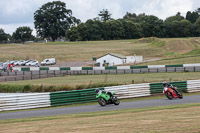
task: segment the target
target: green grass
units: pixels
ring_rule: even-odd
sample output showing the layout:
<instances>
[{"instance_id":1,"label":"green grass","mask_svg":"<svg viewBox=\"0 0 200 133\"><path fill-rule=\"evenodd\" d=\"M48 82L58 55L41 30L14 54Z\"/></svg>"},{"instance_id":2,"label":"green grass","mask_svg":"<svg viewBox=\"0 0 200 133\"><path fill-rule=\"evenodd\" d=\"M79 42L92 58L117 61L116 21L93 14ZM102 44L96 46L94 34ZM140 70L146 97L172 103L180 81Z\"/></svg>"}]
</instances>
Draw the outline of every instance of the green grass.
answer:
<instances>
[{"instance_id":1,"label":"green grass","mask_svg":"<svg viewBox=\"0 0 200 133\"><path fill-rule=\"evenodd\" d=\"M108 75L79 75L60 77L46 78L33 80L15 81L5 82L1 82L0 85L1 89L0 92L51 92L55 91L78 90L82 89L93 88L109 86L113 86L131 84L134 82L135 84L142 83L153 83L167 81L165 82L175 81L179 81L192 80L199 79L200 75L200 72L181 72L179 73L152 73L134 74L130 74Z\"/></svg>"},{"instance_id":2,"label":"green grass","mask_svg":"<svg viewBox=\"0 0 200 133\"><path fill-rule=\"evenodd\" d=\"M150 83L154 82L173 81L181 81L188 80L199 79L200 75L200 72L181 72L179 73L154 73L134 74L128 74L108 75L79 75L60 77L46 78L33 80L17 81L4 82L0 83L0 84L5 85L5 84L16 85L29 85L27 84L34 85L45 85L52 86L50 85L60 86L64 85L73 86L82 85L101 84L131 84L134 79L134 83Z\"/></svg>"},{"instance_id":3,"label":"green grass","mask_svg":"<svg viewBox=\"0 0 200 133\"><path fill-rule=\"evenodd\" d=\"M200 49L198 48L199 49L195 49L185 54L186 55L199 55L200 53Z\"/></svg>"}]
</instances>

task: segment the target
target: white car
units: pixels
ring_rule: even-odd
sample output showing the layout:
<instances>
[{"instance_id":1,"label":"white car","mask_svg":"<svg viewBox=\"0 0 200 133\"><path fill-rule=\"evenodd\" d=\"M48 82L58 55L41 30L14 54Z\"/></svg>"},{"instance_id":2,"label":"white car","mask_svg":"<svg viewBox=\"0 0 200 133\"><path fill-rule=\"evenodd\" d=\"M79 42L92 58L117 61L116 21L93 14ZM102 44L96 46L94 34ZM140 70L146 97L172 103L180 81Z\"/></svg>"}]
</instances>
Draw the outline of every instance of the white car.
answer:
<instances>
[{"instance_id":1,"label":"white car","mask_svg":"<svg viewBox=\"0 0 200 133\"><path fill-rule=\"evenodd\" d=\"M38 61L34 60L32 61L31 61L27 63L26 62L26 66L36 66L40 63Z\"/></svg>"},{"instance_id":2,"label":"white car","mask_svg":"<svg viewBox=\"0 0 200 133\"><path fill-rule=\"evenodd\" d=\"M50 58L48 59L44 59L41 63L41 65L52 65L56 64L56 59L54 58Z\"/></svg>"},{"instance_id":3,"label":"white car","mask_svg":"<svg viewBox=\"0 0 200 133\"><path fill-rule=\"evenodd\" d=\"M19 62L16 60L12 61L10 61L10 63L15 65Z\"/></svg>"},{"instance_id":4,"label":"white car","mask_svg":"<svg viewBox=\"0 0 200 133\"><path fill-rule=\"evenodd\" d=\"M21 60L14 63L16 65L25 65L26 61L25 60Z\"/></svg>"}]
</instances>

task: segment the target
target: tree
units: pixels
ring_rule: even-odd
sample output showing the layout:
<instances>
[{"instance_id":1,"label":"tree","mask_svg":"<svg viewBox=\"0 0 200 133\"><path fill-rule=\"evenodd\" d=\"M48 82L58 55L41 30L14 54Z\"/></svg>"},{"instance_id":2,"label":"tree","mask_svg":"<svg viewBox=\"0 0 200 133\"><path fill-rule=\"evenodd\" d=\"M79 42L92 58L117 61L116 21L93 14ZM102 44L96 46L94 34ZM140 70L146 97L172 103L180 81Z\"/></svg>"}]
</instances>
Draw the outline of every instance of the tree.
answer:
<instances>
[{"instance_id":1,"label":"tree","mask_svg":"<svg viewBox=\"0 0 200 133\"><path fill-rule=\"evenodd\" d=\"M191 31L192 31L191 29L193 28L191 22L185 19L184 20L178 21L176 20L172 22L165 22L166 34L167 37L186 37L193 36Z\"/></svg>"},{"instance_id":2,"label":"tree","mask_svg":"<svg viewBox=\"0 0 200 133\"><path fill-rule=\"evenodd\" d=\"M34 20L35 28L37 32L41 37L45 38L49 38L53 40L54 41L59 37L64 37L65 35L66 30L67 30L72 26L77 24L80 23L80 20L72 16L72 11L68 9L66 9L66 5L64 2L58 1L52 1L54 2L49 2L45 4L38 10L34 13Z\"/></svg>"},{"instance_id":3,"label":"tree","mask_svg":"<svg viewBox=\"0 0 200 133\"><path fill-rule=\"evenodd\" d=\"M9 35L5 33L3 29L1 27L0 29L0 43L2 43L7 42L9 37L8 38Z\"/></svg>"},{"instance_id":4,"label":"tree","mask_svg":"<svg viewBox=\"0 0 200 133\"><path fill-rule=\"evenodd\" d=\"M132 14L128 12L127 12L125 16L123 16L123 19L136 18L138 16L134 13L132 13Z\"/></svg>"},{"instance_id":5,"label":"tree","mask_svg":"<svg viewBox=\"0 0 200 133\"><path fill-rule=\"evenodd\" d=\"M196 11L200 16L200 9L199 7Z\"/></svg>"},{"instance_id":6,"label":"tree","mask_svg":"<svg viewBox=\"0 0 200 133\"><path fill-rule=\"evenodd\" d=\"M129 39L140 38L142 35L142 30L139 24L135 23L131 21L122 20L123 28L124 28L124 32L123 39Z\"/></svg>"},{"instance_id":7,"label":"tree","mask_svg":"<svg viewBox=\"0 0 200 133\"><path fill-rule=\"evenodd\" d=\"M67 29L66 35L67 39L71 40L69 41L74 41L78 40L79 35L78 32L77 27L76 26L72 26L68 31Z\"/></svg>"},{"instance_id":8,"label":"tree","mask_svg":"<svg viewBox=\"0 0 200 133\"><path fill-rule=\"evenodd\" d=\"M79 35L79 39L82 41L87 41L88 39L88 34L87 27L85 23L82 23L77 26L77 30Z\"/></svg>"},{"instance_id":9,"label":"tree","mask_svg":"<svg viewBox=\"0 0 200 133\"><path fill-rule=\"evenodd\" d=\"M16 29L16 30L13 34L13 38L15 41L16 42L22 42L25 43L23 42L28 41L32 39L33 39L32 32L33 30L29 27L23 26L25 27L20 27Z\"/></svg>"},{"instance_id":10,"label":"tree","mask_svg":"<svg viewBox=\"0 0 200 133\"><path fill-rule=\"evenodd\" d=\"M188 11L186 15L186 19L190 21L191 23L195 23L198 18L199 17L198 12L192 12Z\"/></svg>"},{"instance_id":11,"label":"tree","mask_svg":"<svg viewBox=\"0 0 200 133\"><path fill-rule=\"evenodd\" d=\"M111 17L112 13L111 15L107 9L106 10L102 9L104 10L99 12L101 13L97 14L101 17L101 20L105 22L111 19Z\"/></svg>"},{"instance_id":12,"label":"tree","mask_svg":"<svg viewBox=\"0 0 200 133\"><path fill-rule=\"evenodd\" d=\"M184 19L183 15L182 17L179 11L175 16L171 16L166 19L165 22L167 22L180 21Z\"/></svg>"},{"instance_id":13,"label":"tree","mask_svg":"<svg viewBox=\"0 0 200 133\"><path fill-rule=\"evenodd\" d=\"M117 39L121 39L124 34L124 30L122 22L119 20L113 20L106 22L108 23L108 27L107 32L109 32L108 36L110 40L111 39L112 40Z\"/></svg>"},{"instance_id":14,"label":"tree","mask_svg":"<svg viewBox=\"0 0 200 133\"><path fill-rule=\"evenodd\" d=\"M141 16L140 20L140 24L143 30L143 33L145 37L150 37L154 36L159 37L163 37L164 35L164 27L163 20L162 20L155 16L151 15L149 16Z\"/></svg>"},{"instance_id":15,"label":"tree","mask_svg":"<svg viewBox=\"0 0 200 133\"><path fill-rule=\"evenodd\" d=\"M192 25L190 21L183 19L185 20L181 20L181 26L180 24L181 29L180 27L181 31L180 33L182 35L179 37L188 37L192 36L191 33L191 31Z\"/></svg>"},{"instance_id":16,"label":"tree","mask_svg":"<svg viewBox=\"0 0 200 133\"><path fill-rule=\"evenodd\" d=\"M197 29L196 28L197 36L200 36L200 17L196 20L195 25Z\"/></svg>"},{"instance_id":17,"label":"tree","mask_svg":"<svg viewBox=\"0 0 200 133\"><path fill-rule=\"evenodd\" d=\"M85 24L86 24L87 30L87 35L88 35L87 39L90 40L101 40L102 33L101 26L101 22L97 20L93 20L89 19L90 20L87 20Z\"/></svg>"}]
</instances>

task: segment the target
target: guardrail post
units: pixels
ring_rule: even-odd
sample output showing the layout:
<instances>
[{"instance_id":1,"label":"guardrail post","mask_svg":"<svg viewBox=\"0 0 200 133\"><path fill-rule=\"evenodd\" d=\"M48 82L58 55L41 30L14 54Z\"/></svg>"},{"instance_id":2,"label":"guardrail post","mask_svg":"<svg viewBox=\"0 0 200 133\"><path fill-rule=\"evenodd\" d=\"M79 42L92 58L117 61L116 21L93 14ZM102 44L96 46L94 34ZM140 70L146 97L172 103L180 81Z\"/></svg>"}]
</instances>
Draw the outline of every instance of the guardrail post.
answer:
<instances>
[{"instance_id":1,"label":"guardrail post","mask_svg":"<svg viewBox=\"0 0 200 133\"><path fill-rule=\"evenodd\" d=\"M32 70L31 72L31 81L32 79Z\"/></svg>"}]
</instances>

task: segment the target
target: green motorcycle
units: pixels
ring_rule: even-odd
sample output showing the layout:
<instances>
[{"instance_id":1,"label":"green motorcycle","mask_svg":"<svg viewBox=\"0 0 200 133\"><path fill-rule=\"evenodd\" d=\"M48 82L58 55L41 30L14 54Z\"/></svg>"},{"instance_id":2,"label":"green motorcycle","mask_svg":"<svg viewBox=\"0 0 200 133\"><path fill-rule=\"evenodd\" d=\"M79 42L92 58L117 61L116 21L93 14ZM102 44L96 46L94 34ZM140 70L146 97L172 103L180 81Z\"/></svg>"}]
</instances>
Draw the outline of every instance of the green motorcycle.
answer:
<instances>
[{"instance_id":1,"label":"green motorcycle","mask_svg":"<svg viewBox=\"0 0 200 133\"><path fill-rule=\"evenodd\" d=\"M119 105L120 103L119 99L115 96L114 96L114 92L111 92L99 91L96 96L97 100L98 98L98 102L101 106L105 106L107 104L112 104ZM113 96L111 97L109 93L111 93Z\"/></svg>"}]
</instances>

